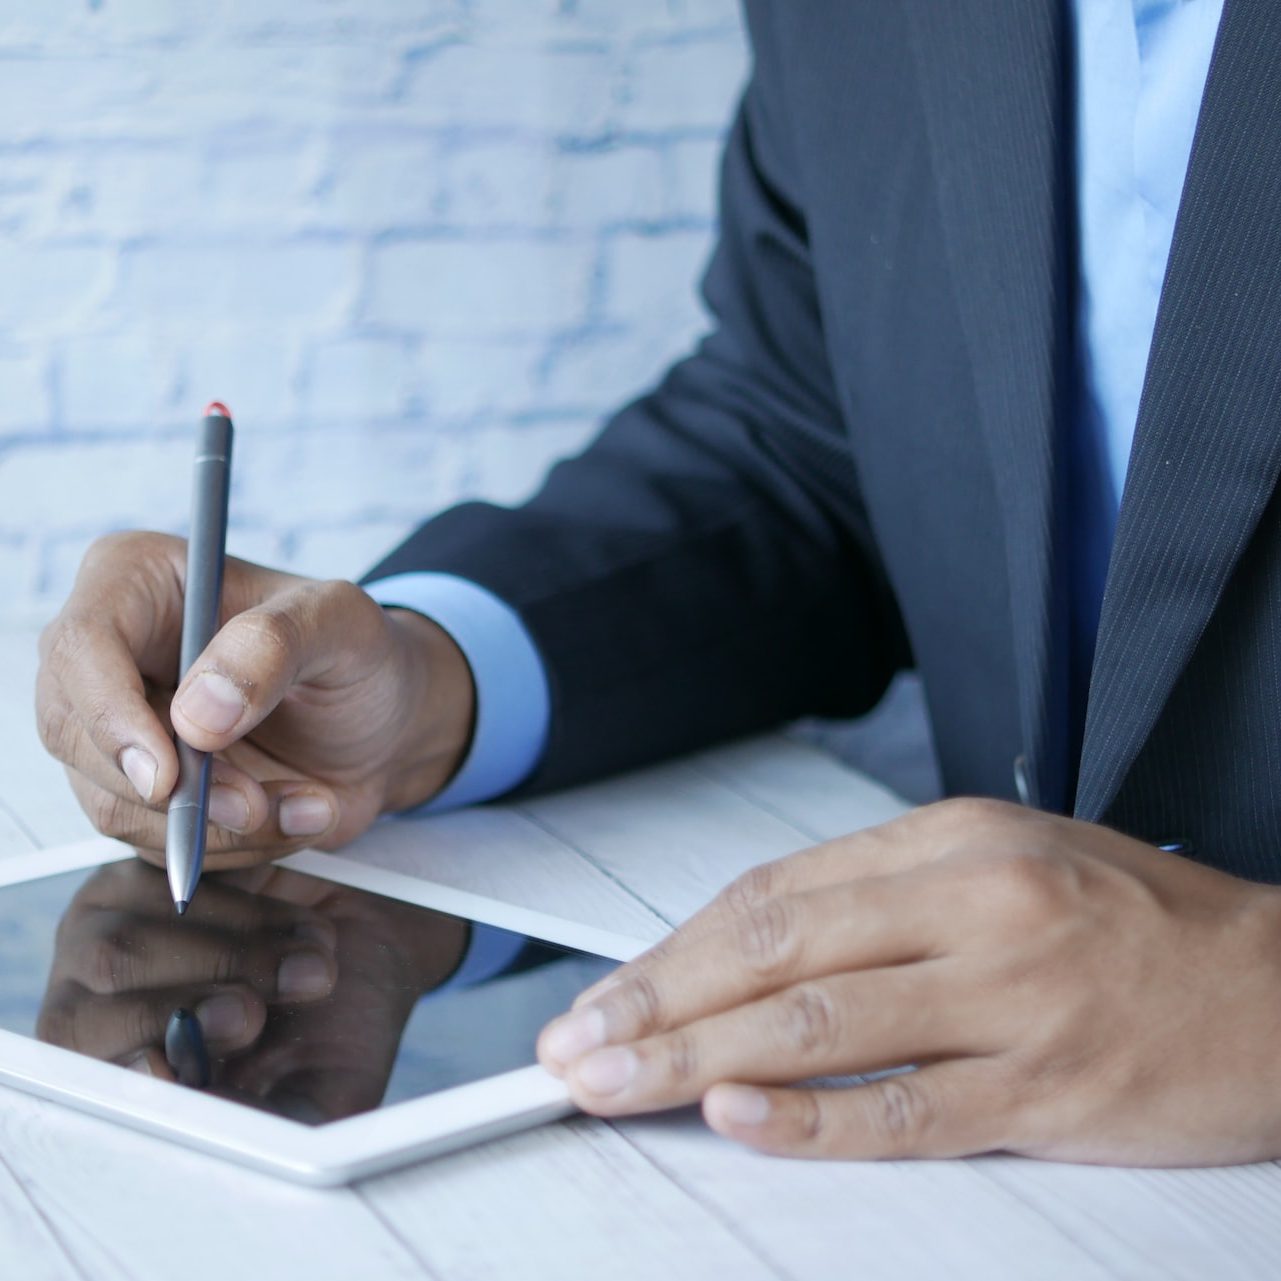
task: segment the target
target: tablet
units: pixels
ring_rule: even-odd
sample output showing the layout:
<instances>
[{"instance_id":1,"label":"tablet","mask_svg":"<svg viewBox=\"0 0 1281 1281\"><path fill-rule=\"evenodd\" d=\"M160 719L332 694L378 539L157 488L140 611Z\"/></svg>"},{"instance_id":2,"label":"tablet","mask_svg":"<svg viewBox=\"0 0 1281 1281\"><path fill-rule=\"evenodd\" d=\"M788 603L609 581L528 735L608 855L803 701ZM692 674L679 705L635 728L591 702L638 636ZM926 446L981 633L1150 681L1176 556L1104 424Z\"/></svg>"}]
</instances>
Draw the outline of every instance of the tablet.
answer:
<instances>
[{"instance_id":1,"label":"tablet","mask_svg":"<svg viewBox=\"0 0 1281 1281\"><path fill-rule=\"evenodd\" d=\"M0 1082L149 1133L302 1183L331 1186L567 1115L573 1110L564 1086L535 1062L536 1033L583 989L644 949L642 942L328 854L306 851L262 869L206 875L185 917L174 915L164 875L115 842L97 840L0 861Z\"/></svg>"}]
</instances>

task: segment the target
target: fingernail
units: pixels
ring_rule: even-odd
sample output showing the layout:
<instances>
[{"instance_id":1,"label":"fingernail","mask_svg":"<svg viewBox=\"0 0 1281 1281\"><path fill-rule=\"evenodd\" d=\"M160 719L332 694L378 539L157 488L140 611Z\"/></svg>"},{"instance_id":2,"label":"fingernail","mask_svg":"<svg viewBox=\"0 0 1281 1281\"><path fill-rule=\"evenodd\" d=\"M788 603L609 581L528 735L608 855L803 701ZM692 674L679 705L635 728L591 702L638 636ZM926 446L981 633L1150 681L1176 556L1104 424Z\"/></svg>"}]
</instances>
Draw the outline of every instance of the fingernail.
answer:
<instances>
[{"instance_id":1,"label":"fingernail","mask_svg":"<svg viewBox=\"0 0 1281 1281\"><path fill-rule=\"evenodd\" d=\"M610 1047L591 1054L580 1062L575 1069L576 1079L591 1093L597 1095L611 1095L619 1093L631 1083L636 1075L639 1063L637 1056L631 1049L623 1047Z\"/></svg>"},{"instance_id":2,"label":"fingernail","mask_svg":"<svg viewBox=\"0 0 1281 1281\"><path fill-rule=\"evenodd\" d=\"M148 1076L154 1076L148 1053L144 1052L124 1065L130 1070Z\"/></svg>"},{"instance_id":3,"label":"fingernail","mask_svg":"<svg viewBox=\"0 0 1281 1281\"><path fill-rule=\"evenodd\" d=\"M291 954L283 959L278 969L277 983L279 996L285 1000L301 1001L326 996L332 987L329 968L324 959L318 953L303 951Z\"/></svg>"},{"instance_id":4,"label":"fingernail","mask_svg":"<svg viewBox=\"0 0 1281 1281\"><path fill-rule=\"evenodd\" d=\"M604 1044L606 1039L606 1027L603 1010L589 1006L581 1011L564 1016L549 1027L542 1045L546 1055L560 1064L568 1064Z\"/></svg>"},{"instance_id":5,"label":"fingernail","mask_svg":"<svg viewBox=\"0 0 1281 1281\"><path fill-rule=\"evenodd\" d=\"M205 1037L210 1040L221 1041L234 1041L243 1036L247 1027L247 1016L243 1000L239 996L225 993L208 998L197 1005L195 1012L198 1018Z\"/></svg>"},{"instance_id":6,"label":"fingernail","mask_svg":"<svg viewBox=\"0 0 1281 1281\"><path fill-rule=\"evenodd\" d=\"M750 1087L734 1084L724 1084L716 1087L708 1101L708 1109L716 1117L733 1126L758 1126L768 1119L771 1109L770 1099L764 1092Z\"/></svg>"},{"instance_id":7,"label":"fingernail","mask_svg":"<svg viewBox=\"0 0 1281 1281\"><path fill-rule=\"evenodd\" d=\"M150 801L153 793L157 771L157 762L149 752L135 746L128 746L120 753L119 766L144 801Z\"/></svg>"},{"instance_id":8,"label":"fingernail","mask_svg":"<svg viewBox=\"0 0 1281 1281\"><path fill-rule=\"evenodd\" d=\"M287 796L281 800L279 808L279 828L285 836L313 836L326 832L332 824L334 816L332 806L325 797L304 793Z\"/></svg>"},{"instance_id":9,"label":"fingernail","mask_svg":"<svg viewBox=\"0 0 1281 1281\"><path fill-rule=\"evenodd\" d=\"M210 733L224 733L232 729L244 714L245 702L240 692L230 680L218 673L209 671L200 674L178 700L179 708L187 718Z\"/></svg>"},{"instance_id":10,"label":"fingernail","mask_svg":"<svg viewBox=\"0 0 1281 1281\"><path fill-rule=\"evenodd\" d=\"M249 808L247 800L241 791L228 785L216 784L210 788L209 803L209 817L217 825L236 832L245 832L249 823Z\"/></svg>"}]
</instances>

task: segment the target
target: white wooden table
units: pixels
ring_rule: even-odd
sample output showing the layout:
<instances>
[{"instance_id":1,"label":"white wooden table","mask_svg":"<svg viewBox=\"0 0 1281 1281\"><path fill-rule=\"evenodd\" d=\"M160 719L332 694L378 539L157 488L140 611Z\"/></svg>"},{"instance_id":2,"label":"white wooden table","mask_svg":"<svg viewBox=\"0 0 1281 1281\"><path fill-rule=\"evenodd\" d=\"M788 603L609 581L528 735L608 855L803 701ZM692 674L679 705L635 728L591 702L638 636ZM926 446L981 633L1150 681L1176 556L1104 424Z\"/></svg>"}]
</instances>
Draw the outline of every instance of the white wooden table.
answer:
<instances>
[{"instance_id":1,"label":"white wooden table","mask_svg":"<svg viewBox=\"0 0 1281 1281\"><path fill-rule=\"evenodd\" d=\"M757 1278L890 1278L1181 1279L1281 1278L1281 1169L1276 1164L1212 1171L1139 1171L1058 1166L1011 1158L871 1165L789 1162L749 1154L708 1133L693 1113L614 1124L579 1118L334 1191L301 1190L0 1087L0 1281L219 1281L245 1274L281 1281L520 1278L753 1281ZM406 825L359 848L359 855L455 885L655 938L746 866L897 812L891 794L808 747L768 739L663 769L662 781L685 806L639 806L643 782L625 780L510 810L511 843L475 848L466 814ZM35 633L0 633L0 857L89 836L58 768L38 748L31 712Z\"/></svg>"}]
</instances>

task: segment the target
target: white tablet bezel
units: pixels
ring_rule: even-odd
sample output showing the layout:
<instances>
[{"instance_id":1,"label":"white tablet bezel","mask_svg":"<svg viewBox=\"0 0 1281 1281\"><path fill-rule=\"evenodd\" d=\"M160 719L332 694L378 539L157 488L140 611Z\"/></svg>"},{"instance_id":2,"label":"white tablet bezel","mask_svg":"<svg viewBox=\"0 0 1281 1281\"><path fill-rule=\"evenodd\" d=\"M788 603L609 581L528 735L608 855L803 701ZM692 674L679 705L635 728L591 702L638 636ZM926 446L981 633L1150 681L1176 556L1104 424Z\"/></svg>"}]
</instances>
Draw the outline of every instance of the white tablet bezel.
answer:
<instances>
[{"instance_id":1,"label":"white tablet bezel","mask_svg":"<svg viewBox=\"0 0 1281 1281\"><path fill-rule=\"evenodd\" d=\"M562 1083L536 1065L316 1127L306 1125L131 1072L15 1033L0 1029L0 1083L307 1185L335 1186L400 1165L568 1115L574 1108ZM630 960L649 943L330 854L306 850L282 860L280 866L619 961ZM132 858L132 849L111 840L97 840L0 859L0 887Z\"/></svg>"}]
</instances>

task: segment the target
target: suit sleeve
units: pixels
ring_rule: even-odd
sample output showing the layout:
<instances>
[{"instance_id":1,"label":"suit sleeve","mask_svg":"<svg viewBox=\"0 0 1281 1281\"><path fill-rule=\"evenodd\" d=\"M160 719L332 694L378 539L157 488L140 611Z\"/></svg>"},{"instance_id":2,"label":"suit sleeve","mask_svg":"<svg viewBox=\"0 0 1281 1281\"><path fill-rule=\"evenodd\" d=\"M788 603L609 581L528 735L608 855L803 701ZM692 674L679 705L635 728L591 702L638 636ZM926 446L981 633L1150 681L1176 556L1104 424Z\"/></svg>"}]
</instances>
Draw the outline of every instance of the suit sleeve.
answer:
<instances>
[{"instance_id":1,"label":"suit sleeve","mask_svg":"<svg viewBox=\"0 0 1281 1281\"><path fill-rule=\"evenodd\" d=\"M420 527L369 576L429 570L457 575L481 585L515 609L543 659L551 693L547 749L526 786L546 790L635 766L808 714L851 716L873 706L895 670L910 661L907 642L872 539L836 403L812 273L803 212L780 111L759 63L730 133L721 173L721 233L702 285L715 327L694 353L673 367L654 390L621 410L583 453L554 467L538 495L514 510L475 502L451 509Z\"/></svg>"}]
</instances>

